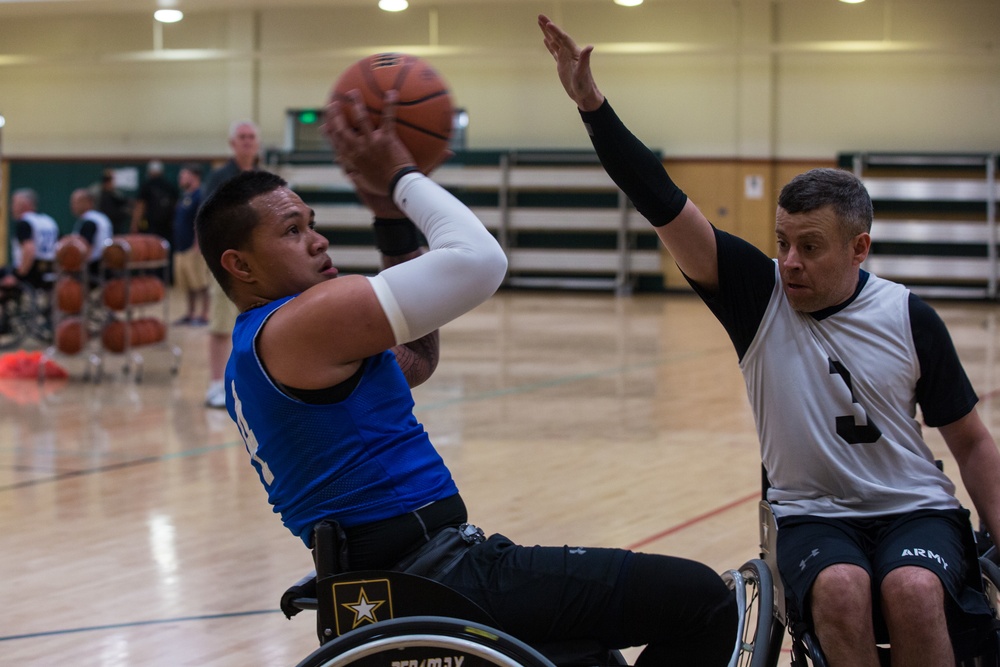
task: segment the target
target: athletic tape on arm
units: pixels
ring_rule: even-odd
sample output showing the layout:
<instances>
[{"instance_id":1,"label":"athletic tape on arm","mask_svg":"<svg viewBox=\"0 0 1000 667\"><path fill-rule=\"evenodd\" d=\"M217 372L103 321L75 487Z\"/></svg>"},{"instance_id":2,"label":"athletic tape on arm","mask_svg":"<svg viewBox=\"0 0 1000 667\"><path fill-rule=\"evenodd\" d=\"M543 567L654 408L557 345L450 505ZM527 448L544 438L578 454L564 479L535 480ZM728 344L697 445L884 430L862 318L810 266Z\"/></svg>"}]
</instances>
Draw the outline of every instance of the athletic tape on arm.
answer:
<instances>
[{"instance_id":1,"label":"athletic tape on arm","mask_svg":"<svg viewBox=\"0 0 1000 667\"><path fill-rule=\"evenodd\" d=\"M427 239L429 250L426 254L386 269L369 279L391 325L397 344L401 344L424 336L485 301L497 290L506 273L507 259L499 245L471 210L429 178L417 173L410 173L401 178L393 193L394 202L416 225Z\"/></svg>"}]
</instances>

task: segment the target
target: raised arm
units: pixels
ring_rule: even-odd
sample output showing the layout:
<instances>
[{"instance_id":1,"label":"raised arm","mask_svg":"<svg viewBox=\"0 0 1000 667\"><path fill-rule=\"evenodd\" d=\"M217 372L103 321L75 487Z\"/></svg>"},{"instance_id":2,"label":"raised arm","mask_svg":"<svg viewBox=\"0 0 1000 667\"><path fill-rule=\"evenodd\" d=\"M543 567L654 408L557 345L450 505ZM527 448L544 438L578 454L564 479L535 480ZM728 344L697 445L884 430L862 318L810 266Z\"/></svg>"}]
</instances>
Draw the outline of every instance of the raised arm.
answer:
<instances>
[{"instance_id":1,"label":"raised arm","mask_svg":"<svg viewBox=\"0 0 1000 667\"><path fill-rule=\"evenodd\" d=\"M395 204L389 196L367 192L356 184L355 189L360 200L374 215L373 227L375 234L376 245L381 254L381 265L383 270L416 258L427 252L426 242L415 225ZM410 387L415 387L429 379L436 369L440 356L440 332L436 329L415 340L396 345L391 349ZM351 174L352 168L341 158L341 165Z\"/></svg>"},{"instance_id":2,"label":"raised arm","mask_svg":"<svg viewBox=\"0 0 1000 667\"><path fill-rule=\"evenodd\" d=\"M680 269L691 279L707 290L714 290L718 285L718 265L714 232L711 225L701 212L671 180L657 157L625 127L595 83L590 64L593 46L580 48L571 37L544 15L539 15L538 22L547 49L556 61L559 78L568 96L576 103L599 158L611 178L630 199L637 209L656 229L657 235L667 248Z\"/></svg>"},{"instance_id":3,"label":"raised arm","mask_svg":"<svg viewBox=\"0 0 1000 667\"><path fill-rule=\"evenodd\" d=\"M352 376L364 359L388 350L401 351L399 358L411 384L427 377L432 365L427 344L438 328L490 298L505 277L507 262L499 245L469 208L416 169L412 156L396 135L394 124L396 92L389 91L379 126L374 128L357 94L348 109L354 122L348 123L344 106L334 101L327 107L325 130L356 187L364 192L390 201L429 240L427 253L408 246L387 249L383 252L399 261L372 277L350 275L328 279L333 270L325 238L314 229L314 212L289 188L281 188L253 200L265 223L254 228L254 243L245 250L227 250L222 257L223 268L234 277L235 302L244 310L281 298L295 296L270 316L258 337L258 352L274 380L299 389L328 388ZM201 209L214 205L215 193Z\"/></svg>"}]
</instances>

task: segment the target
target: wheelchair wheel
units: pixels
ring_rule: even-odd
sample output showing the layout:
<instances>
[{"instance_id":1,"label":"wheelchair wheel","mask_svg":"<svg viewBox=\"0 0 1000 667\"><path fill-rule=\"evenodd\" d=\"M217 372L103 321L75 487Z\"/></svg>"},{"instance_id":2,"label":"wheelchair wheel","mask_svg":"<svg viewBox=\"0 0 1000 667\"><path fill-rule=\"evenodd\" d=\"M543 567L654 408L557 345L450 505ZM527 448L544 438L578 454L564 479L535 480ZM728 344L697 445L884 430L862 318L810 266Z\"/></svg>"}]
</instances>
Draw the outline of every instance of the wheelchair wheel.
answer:
<instances>
[{"instance_id":1,"label":"wheelchair wheel","mask_svg":"<svg viewBox=\"0 0 1000 667\"><path fill-rule=\"evenodd\" d=\"M730 667L770 667L776 664L784 630L774 619L773 586L769 568L761 559L754 559L746 563L737 570L730 570L722 574L723 579L736 594L739 617L739 632Z\"/></svg>"},{"instance_id":2,"label":"wheelchair wheel","mask_svg":"<svg viewBox=\"0 0 1000 667\"><path fill-rule=\"evenodd\" d=\"M52 312L52 292L41 289L34 288L29 285L25 285L25 292L23 300L22 314L28 333L37 340L43 343L51 343L53 339Z\"/></svg>"},{"instance_id":3,"label":"wheelchair wheel","mask_svg":"<svg viewBox=\"0 0 1000 667\"><path fill-rule=\"evenodd\" d=\"M552 663L534 649L513 637L491 627L452 618L429 616L414 616L383 621L353 630L327 642L299 663L296 667L338 667L342 665L357 665L361 667L390 667L394 665L432 665L461 664L465 667L555 667Z\"/></svg>"},{"instance_id":4,"label":"wheelchair wheel","mask_svg":"<svg viewBox=\"0 0 1000 667\"><path fill-rule=\"evenodd\" d=\"M11 288L0 295L0 349L12 349L17 348L28 333L22 314L21 301L22 296L19 288Z\"/></svg>"},{"instance_id":5,"label":"wheelchair wheel","mask_svg":"<svg viewBox=\"0 0 1000 667\"><path fill-rule=\"evenodd\" d=\"M983 579L983 586L988 598L988 602L995 616L1000 617L1000 566L990 558L984 556L979 559L980 567Z\"/></svg>"}]
</instances>

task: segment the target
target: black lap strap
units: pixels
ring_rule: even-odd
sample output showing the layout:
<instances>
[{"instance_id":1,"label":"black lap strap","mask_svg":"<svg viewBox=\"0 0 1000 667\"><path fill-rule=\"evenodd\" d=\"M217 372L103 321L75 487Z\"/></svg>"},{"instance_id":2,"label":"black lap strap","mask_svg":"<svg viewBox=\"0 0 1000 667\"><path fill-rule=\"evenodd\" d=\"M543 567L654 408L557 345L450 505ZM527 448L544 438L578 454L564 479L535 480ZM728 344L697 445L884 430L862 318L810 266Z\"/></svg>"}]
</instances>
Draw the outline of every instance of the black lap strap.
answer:
<instances>
[{"instance_id":1,"label":"black lap strap","mask_svg":"<svg viewBox=\"0 0 1000 667\"><path fill-rule=\"evenodd\" d=\"M450 572L472 546L486 540L482 530L470 524L463 524L457 527L449 527L441 530L425 544L412 552L391 569L436 580Z\"/></svg>"}]
</instances>

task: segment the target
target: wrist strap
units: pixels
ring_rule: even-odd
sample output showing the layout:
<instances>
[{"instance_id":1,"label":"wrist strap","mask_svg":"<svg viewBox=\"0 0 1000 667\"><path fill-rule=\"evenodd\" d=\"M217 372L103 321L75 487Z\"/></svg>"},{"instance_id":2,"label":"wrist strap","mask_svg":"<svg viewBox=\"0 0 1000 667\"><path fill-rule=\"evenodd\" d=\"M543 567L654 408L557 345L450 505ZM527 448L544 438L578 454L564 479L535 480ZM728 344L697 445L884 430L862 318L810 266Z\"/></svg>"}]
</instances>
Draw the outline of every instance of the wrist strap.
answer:
<instances>
[{"instance_id":1,"label":"wrist strap","mask_svg":"<svg viewBox=\"0 0 1000 667\"><path fill-rule=\"evenodd\" d=\"M418 167L412 165L403 167L395 173L390 181L388 190L390 199L392 197L396 187L401 179L406 175L412 173L421 173Z\"/></svg>"},{"instance_id":2,"label":"wrist strap","mask_svg":"<svg viewBox=\"0 0 1000 667\"><path fill-rule=\"evenodd\" d=\"M386 256L399 256L414 252L426 244L422 235L412 221L406 218L399 219L375 217L373 225L375 236L376 247Z\"/></svg>"}]
</instances>

